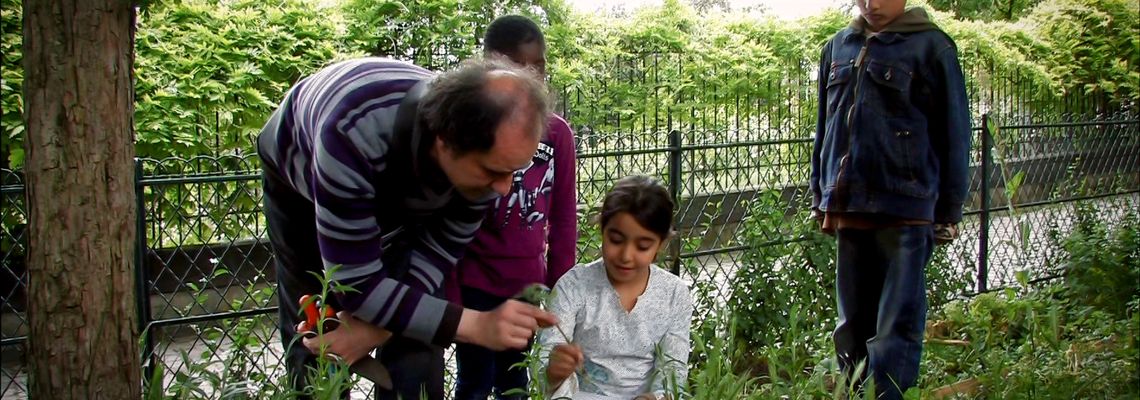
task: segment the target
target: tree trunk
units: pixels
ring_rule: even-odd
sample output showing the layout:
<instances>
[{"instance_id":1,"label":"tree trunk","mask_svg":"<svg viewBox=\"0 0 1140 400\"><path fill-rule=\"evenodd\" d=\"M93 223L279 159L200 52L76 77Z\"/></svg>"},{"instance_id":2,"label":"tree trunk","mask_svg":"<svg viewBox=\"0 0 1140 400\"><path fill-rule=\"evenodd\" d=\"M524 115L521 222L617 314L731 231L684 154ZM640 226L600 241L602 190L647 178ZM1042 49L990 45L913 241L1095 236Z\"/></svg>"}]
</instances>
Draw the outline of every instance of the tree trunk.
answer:
<instances>
[{"instance_id":1,"label":"tree trunk","mask_svg":"<svg viewBox=\"0 0 1140 400\"><path fill-rule=\"evenodd\" d=\"M132 73L135 11L131 0L23 0L23 52L26 135L26 192L29 215L27 264L29 272L28 305L30 332L28 339L29 394L31 399L136 399L141 397L141 385L133 272L135 240L133 98Z\"/></svg>"}]
</instances>

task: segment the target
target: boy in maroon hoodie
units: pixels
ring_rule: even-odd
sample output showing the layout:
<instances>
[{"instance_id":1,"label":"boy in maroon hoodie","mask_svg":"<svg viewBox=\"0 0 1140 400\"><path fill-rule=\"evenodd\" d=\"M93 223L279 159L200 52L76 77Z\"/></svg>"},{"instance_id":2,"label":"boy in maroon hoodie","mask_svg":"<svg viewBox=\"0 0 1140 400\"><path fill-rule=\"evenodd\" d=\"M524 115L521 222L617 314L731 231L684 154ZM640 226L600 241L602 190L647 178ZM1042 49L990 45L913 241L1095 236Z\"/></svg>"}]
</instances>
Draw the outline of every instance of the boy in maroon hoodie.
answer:
<instances>
[{"instance_id":1,"label":"boy in maroon hoodie","mask_svg":"<svg viewBox=\"0 0 1140 400\"><path fill-rule=\"evenodd\" d=\"M541 140L531 166L515 173L513 185L509 194L500 198L485 217L482 225L456 270L462 305L477 310L492 310L531 284L540 283L550 287L574 265L577 239L575 152L573 134L567 122L556 115L550 115L546 137ZM513 366L525 360L525 351L512 350L497 352L476 345L458 344L456 351L458 370L455 399L487 399L493 390L497 399L514 398L502 394L516 388L525 389L528 382L526 369ZM545 76L545 40L540 28L527 17L512 15L498 18L488 27L484 39L484 56L489 57L506 57L515 63L532 68Z\"/></svg>"}]
</instances>

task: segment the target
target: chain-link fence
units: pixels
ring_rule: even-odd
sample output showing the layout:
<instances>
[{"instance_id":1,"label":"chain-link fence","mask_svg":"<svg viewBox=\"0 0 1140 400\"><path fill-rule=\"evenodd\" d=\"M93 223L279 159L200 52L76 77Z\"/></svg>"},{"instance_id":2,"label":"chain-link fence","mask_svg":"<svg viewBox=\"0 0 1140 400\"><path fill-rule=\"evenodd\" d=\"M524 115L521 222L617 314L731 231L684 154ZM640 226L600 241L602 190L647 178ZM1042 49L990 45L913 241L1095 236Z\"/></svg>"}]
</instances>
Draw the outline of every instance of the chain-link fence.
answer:
<instances>
[{"instance_id":1,"label":"chain-link fence","mask_svg":"<svg viewBox=\"0 0 1140 400\"><path fill-rule=\"evenodd\" d=\"M277 339L272 257L267 245L256 156L138 161L139 251L140 313L144 331L144 365L166 371L165 385L175 384L175 372L191 373L193 368L211 368L223 382L273 382L280 374L281 346ZM1013 273L1026 269L1035 280L1061 275L1057 239L1067 236L1077 207L1090 207L1109 221L1140 209L1140 122L1132 115L1116 119L1075 123L1006 126L991 130L991 119L978 132L967 218L962 224L963 238L948 249L955 266L977 277L973 290L983 291L1016 283ZM691 282L701 304L708 312L728 299L745 244L741 233L751 218L749 205L763 191L776 190L786 205L789 220L805 217L810 139L726 140L697 132L672 131L661 134L580 135L579 182L583 203L580 261L597 257L599 239L589 211L613 181L628 174L651 174L667 182L679 200L677 241L672 242L662 263ZM20 174L5 170L3 243L4 303L3 345L7 360L18 360L25 338L24 289L27 277L23 264L23 224L8 222L24 221ZM7 396L24 392L21 363L5 361L3 395ZM772 237L769 244L774 246L797 238Z\"/></svg>"},{"instance_id":2,"label":"chain-link fence","mask_svg":"<svg viewBox=\"0 0 1140 400\"><path fill-rule=\"evenodd\" d=\"M809 161L815 121L813 66L793 63L768 76L742 77L757 89L752 91L727 90L710 83L730 78L732 71L694 68L688 55L654 54L625 57L599 68L597 75L562 85L560 110L576 127L580 213L579 261L596 259L601 238L590 219L612 182L631 173L653 175L667 183L678 202L678 234L665 250L660 263L692 284L700 316L710 315L731 297L748 251L757 246L783 246L803 238L749 228L759 223L785 227L807 218ZM216 387L223 382L255 382L258 390L273 390L283 369L276 325L274 272L262 214L259 166L255 155L138 161L136 172L138 240L138 297L146 377L160 371L164 389L196 376L191 384ZM956 273L973 277L972 293L1015 284L1017 271L1027 271L1034 281L1063 275L1058 242L1070 230L1079 208L1111 220L1140 210L1140 123L1134 110L1070 96L1052 103L1024 100L1033 86L1017 78L986 77L987 86L970 84L975 110L990 110L995 117L977 113L969 199L961 239L939 251ZM0 396L24 397L25 289L26 217L21 173L4 170L2 176L3 222L0 226L1 296L3 369L0 373ZM777 212L755 213L760 202L771 202Z\"/></svg>"}]
</instances>

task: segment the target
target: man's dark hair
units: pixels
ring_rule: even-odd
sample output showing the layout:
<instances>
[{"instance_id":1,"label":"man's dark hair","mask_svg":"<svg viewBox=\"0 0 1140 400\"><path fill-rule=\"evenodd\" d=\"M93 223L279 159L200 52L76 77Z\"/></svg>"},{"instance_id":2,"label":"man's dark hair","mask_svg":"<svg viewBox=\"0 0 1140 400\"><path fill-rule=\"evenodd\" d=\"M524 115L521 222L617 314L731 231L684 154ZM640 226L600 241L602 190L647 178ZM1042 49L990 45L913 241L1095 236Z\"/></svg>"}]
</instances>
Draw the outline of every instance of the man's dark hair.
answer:
<instances>
[{"instance_id":1,"label":"man's dark hair","mask_svg":"<svg viewBox=\"0 0 1140 400\"><path fill-rule=\"evenodd\" d=\"M544 45L545 41L543 33L537 24L527 17L518 15L507 15L495 19L488 27L483 39L484 53L495 52L506 55L514 55L520 46L528 43L537 42Z\"/></svg>"},{"instance_id":2,"label":"man's dark hair","mask_svg":"<svg viewBox=\"0 0 1140 400\"><path fill-rule=\"evenodd\" d=\"M490 59L464 61L459 68L439 75L433 82L419 105L417 123L427 139L440 138L444 144L458 155L486 152L494 146L497 128L506 120L517 117L514 113L529 113L525 116L537 137L544 132L551 102L544 82L531 72L505 61ZM495 76L510 79L515 85L510 91L492 92L487 86Z\"/></svg>"},{"instance_id":3,"label":"man's dark hair","mask_svg":"<svg viewBox=\"0 0 1140 400\"><path fill-rule=\"evenodd\" d=\"M639 225L652 232L656 233L663 241L672 234L674 203L668 190L658 180L642 175L631 175L617 181L604 200L599 218L600 225L603 229L612 218L621 213L629 213Z\"/></svg>"}]
</instances>

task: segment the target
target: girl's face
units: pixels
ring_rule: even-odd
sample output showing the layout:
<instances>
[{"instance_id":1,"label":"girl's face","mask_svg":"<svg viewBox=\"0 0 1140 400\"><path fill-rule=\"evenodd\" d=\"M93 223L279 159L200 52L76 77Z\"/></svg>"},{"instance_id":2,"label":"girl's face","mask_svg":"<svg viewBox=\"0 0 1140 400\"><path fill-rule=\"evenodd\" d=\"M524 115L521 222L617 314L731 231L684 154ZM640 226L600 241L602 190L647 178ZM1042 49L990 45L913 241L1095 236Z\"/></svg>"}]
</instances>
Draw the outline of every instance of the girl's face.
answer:
<instances>
[{"instance_id":1,"label":"girl's face","mask_svg":"<svg viewBox=\"0 0 1140 400\"><path fill-rule=\"evenodd\" d=\"M611 282L615 284L637 282L643 282L648 276L650 266L655 259L663 239L655 233L646 229L641 225L629 213L623 212L613 216L603 228L602 254L606 270Z\"/></svg>"}]
</instances>

